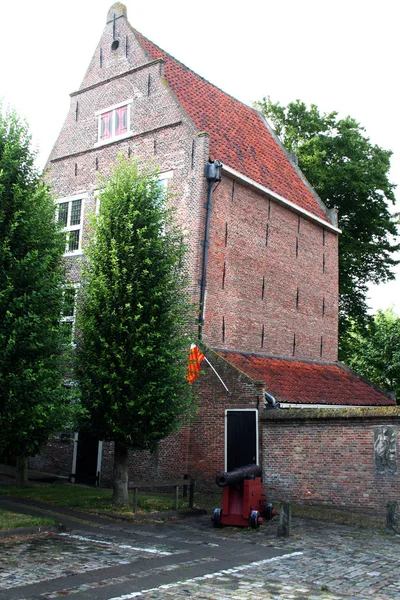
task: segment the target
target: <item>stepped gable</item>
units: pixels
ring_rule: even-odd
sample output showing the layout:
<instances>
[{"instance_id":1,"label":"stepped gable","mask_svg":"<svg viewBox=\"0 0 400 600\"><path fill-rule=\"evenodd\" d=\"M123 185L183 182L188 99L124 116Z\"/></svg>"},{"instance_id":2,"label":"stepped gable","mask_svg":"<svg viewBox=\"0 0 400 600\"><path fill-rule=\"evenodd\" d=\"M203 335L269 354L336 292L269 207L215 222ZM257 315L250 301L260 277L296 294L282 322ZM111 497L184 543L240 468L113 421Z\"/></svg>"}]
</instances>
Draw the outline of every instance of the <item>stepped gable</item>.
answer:
<instances>
[{"instance_id":1,"label":"stepped gable","mask_svg":"<svg viewBox=\"0 0 400 600\"><path fill-rule=\"evenodd\" d=\"M257 111L230 96L198 75L143 36L134 29L135 34L148 54L151 61L161 57L165 62L165 78L181 104L195 124L199 131L207 131L210 135L210 159L216 159L316 216L330 223L329 219L307 186L302 180Z\"/></svg>"},{"instance_id":2,"label":"stepped gable","mask_svg":"<svg viewBox=\"0 0 400 600\"><path fill-rule=\"evenodd\" d=\"M254 379L263 381L267 392L274 396L277 401L284 403L340 405L367 406L392 406L397 404L386 393L340 363L325 363L299 360L224 350L215 350L219 355L248 376Z\"/></svg>"}]
</instances>

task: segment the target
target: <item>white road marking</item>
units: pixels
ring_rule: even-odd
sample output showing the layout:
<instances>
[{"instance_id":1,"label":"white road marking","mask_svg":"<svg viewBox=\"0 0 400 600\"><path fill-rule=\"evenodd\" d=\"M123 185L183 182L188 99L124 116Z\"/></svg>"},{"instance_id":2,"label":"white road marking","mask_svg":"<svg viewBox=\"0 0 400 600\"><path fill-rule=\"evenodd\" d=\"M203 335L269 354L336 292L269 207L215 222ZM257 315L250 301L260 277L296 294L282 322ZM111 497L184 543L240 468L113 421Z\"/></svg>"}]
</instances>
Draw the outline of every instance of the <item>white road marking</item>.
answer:
<instances>
[{"instance_id":1,"label":"white road marking","mask_svg":"<svg viewBox=\"0 0 400 600\"><path fill-rule=\"evenodd\" d=\"M304 554L303 552L299 551L300 552L295 552L250 563L233 568L219 571L194 578L180 581L169 584L165 584L155 588L146 589L126 595L111 598L108 600L129 600L138 597L147 593L174 588L182 584L186 584L193 583L223 575L236 573L252 567L262 566L269 563L283 560L289 558L300 556Z\"/></svg>"},{"instance_id":2,"label":"white road marking","mask_svg":"<svg viewBox=\"0 0 400 600\"><path fill-rule=\"evenodd\" d=\"M60 533L59 535L87 542L100 544L107 545L111 546L112 545L116 546L122 549L127 549L135 551L139 551L164 556L169 556L173 554L172 552L165 551L155 548L137 547L124 544L118 544L113 542L102 540L93 539L83 536L72 534L64 533Z\"/></svg>"}]
</instances>

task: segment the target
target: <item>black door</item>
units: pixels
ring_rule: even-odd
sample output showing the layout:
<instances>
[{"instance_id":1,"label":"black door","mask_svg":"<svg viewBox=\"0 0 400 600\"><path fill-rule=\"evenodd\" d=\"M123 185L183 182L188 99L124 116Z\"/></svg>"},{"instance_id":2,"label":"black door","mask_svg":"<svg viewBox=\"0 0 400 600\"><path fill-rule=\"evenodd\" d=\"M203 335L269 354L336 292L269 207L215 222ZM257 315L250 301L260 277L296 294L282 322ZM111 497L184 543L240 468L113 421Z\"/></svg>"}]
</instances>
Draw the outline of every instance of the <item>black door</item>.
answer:
<instances>
[{"instance_id":1,"label":"black door","mask_svg":"<svg viewBox=\"0 0 400 600\"><path fill-rule=\"evenodd\" d=\"M80 483L96 485L97 481L98 442L96 438L85 432L79 432L77 450L75 482Z\"/></svg>"},{"instance_id":2,"label":"black door","mask_svg":"<svg viewBox=\"0 0 400 600\"><path fill-rule=\"evenodd\" d=\"M256 410L240 411L233 411L227 411L227 433L227 445L226 449L227 455L227 471L250 464L256 464L257 456L257 429Z\"/></svg>"}]
</instances>

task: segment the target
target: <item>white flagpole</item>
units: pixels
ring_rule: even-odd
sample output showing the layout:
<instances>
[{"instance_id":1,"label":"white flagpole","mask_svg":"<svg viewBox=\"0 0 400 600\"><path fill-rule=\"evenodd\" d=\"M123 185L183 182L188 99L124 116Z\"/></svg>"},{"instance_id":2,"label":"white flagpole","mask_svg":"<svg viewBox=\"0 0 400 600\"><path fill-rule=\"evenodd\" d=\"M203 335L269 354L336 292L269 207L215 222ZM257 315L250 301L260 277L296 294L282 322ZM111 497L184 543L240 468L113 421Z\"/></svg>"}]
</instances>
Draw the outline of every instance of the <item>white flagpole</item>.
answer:
<instances>
[{"instance_id":1,"label":"white flagpole","mask_svg":"<svg viewBox=\"0 0 400 600\"><path fill-rule=\"evenodd\" d=\"M217 372L213 366L209 361L206 356L204 356L204 360L206 361L217 376L220 381L226 390L229 396L232 396L232 393L230 392L220 376Z\"/></svg>"}]
</instances>

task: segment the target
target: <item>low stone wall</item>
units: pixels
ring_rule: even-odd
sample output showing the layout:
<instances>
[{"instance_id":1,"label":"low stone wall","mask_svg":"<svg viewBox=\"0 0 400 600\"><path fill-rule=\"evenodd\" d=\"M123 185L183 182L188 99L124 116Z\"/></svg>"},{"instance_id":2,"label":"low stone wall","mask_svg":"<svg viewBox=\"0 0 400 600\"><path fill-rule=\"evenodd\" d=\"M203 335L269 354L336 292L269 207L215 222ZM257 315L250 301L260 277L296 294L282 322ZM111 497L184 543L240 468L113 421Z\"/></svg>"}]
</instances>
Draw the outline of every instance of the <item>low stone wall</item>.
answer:
<instances>
[{"instance_id":1,"label":"low stone wall","mask_svg":"<svg viewBox=\"0 0 400 600\"><path fill-rule=\"evenodd\" d=\"M277 500L287 500L298 504L327 506L358 511L386 511L387 502L400 501L400 481L398 467L398 458L400 407L362 408L340 409L287 409L263 411L260 416L262 434L263 474L267 495Z\"/></svg>"},{"instance_id":2,"label":"low stone wall","mask_svg":"<svg viewBox=\"0 0 400 600\"><path fill-rule=\"evenodd\" d=\"M60 438L50 438L48 443L39 454L34 457L29 458L28 463L30 469L69 477L71 473L72 467L73 450L74 444L72 436L66 435Z\"/></svg>"}]
</instances>

